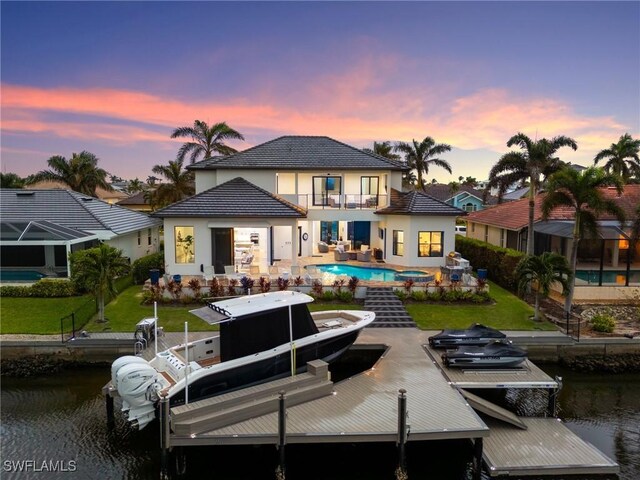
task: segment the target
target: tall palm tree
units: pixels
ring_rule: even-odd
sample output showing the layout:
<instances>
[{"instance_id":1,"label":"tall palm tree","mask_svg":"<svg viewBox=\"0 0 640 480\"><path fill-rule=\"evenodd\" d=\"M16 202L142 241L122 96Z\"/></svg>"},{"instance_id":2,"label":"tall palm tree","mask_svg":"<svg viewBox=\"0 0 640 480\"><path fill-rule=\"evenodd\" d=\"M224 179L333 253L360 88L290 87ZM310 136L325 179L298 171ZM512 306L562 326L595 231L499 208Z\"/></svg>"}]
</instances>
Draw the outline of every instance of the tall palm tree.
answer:
<instances>
[{"instance_id":1,"label":"tall palm tree","mask_svg":"<svg viewBox=\"0 0 640 480\"><path fill-rule=\"evenodd\" d=\"M223 155L229 155L238 151L224 144L225 140L233 139L244 140L243 135L237 131L231 128L224 122L217 123L211 126L205 122L195 119L193 127L180 127L175 129L171 134L171 138L175 138L190 137L192 141L184 143L179 150L176 159L182 161L189 153L191 163L194 163L201 155L205 159L210 157L215 153Z\"/></svg>"},{"instance_id":2,"label":"tall palm tree","mask_svg":"<svg viewBox=\"0 0 640 480\"><path fill-rule=\"evenodd\" d=\"M535 286L534 320L539 321L539 296L545 298L550 294L552 285L557 282L562 286L562 295L567 295L569 291L569 283L572 276L572 271L565 257L559 254L550 252L545 252L539 256L525 256L518 264L515 271L519 293L522 294L527 291L533 286Z\"/></svg>"},{"instance_id":3,"label":"tall palm tree","mask_svg":"<svg viewBox=\"0 0 640 480\"><path fill-rule=\"evenodd\" d=\"M127 193L132 194L143 191L146 189L147 185L142 181L136 177L132 180L128 181L126 189Z\"/></svg>"},{"instance_id":4,"label":"tall palm tree","mask_svg":"<svg viewBox=\"0 0 640 480\"><path fill-rule=\"evenodd\" d=\"M194 174L183 169L183 160L177 160L173 161L169 161L168 165L156 165L152 168L152 172L162 176L164 180L151 195L151 204L157 207L162 207L180 200L195 193L194 178Z\"/></svg>"},{"instance_id":5,"label":"tall palm tree","mask_svg":"<svg viewBox=\"0 0 640 480\"><path fill-rule=\"evenodd\" d=\"M393 160L400 160L400 156L394 153L393 152L393 147L389 141L384 141L380 142L374 141L373 145L373 149L365 148L362 150L369 153L374 153L380 156Z\"/></svg>"},{"instance_id":6,"label":"tall palm tree","mask_svg":"<svg viewBox=\"0 0 640 480\"><path fill-rule=\"evenodd\" d=\"M451 150L451 146L446 144L436 144L433 138L427 136L419 143L414 139L411 144L404 142L400 142L395 145L394 150L403 153L408 166L416 170L418 183L419 187L426 192L426 187L422 177L428 175L430 166L433 165L443 168L450 173L452 172L450 164L445 160L435 157Z\"/></svg>"},{"instance_id":7,"label":"tall palm tree","mask_svg":"<svg viewBox=\"0 0 640 480\"><path fill-rule=\"evenodd\" d=\"M73 153L71 159L67 160L64 156L52 156L47 161L49 169L38 172L29 178L28 184L32 184L42 181L54 181L63 183L67 185L73 190L91 196L96 197L96 188L99 187L109 191L114 190L107 181L108 173L103 169L98 167L98 158L93 154L87 151L83 151L79 154Z\"/></svg>"},{"instance_id":8,"label":"tall palm tree","mask_svg":"<svg viewBox=\"0 0 640 480\"><path fill-rule=\"evenodd\" d=\"M492 168L489 174L489 180L485 190L485 195L493 188L498 188L498 198L501 199L509 186L519 183L522 187L527 181L529 185L529 216L527 238L527 255L534 255L534 214L535 198L543 182L547 177L561 168L565 164L560 159L554 156L559 148L567 146L577 151L577 143L571 138L564 136L558 136L549 140L545 138L535 141L522 133L518 133L509 139L507 143L508 148L516 145L524 151L512 151L504 154Z\"/></svg>"},{"instance_id":9,"label":"tall palm tree","mask_svg":"<svg viewBox=\"0 0 640 480\"><path fill-rule=\"evenodd\" d=\"M594 159L594 164L597 165L600 160L607 160L603 168L608 172L621 176L626 184L632 177L640 181L640 159L639 155L640 147L640 140L635 140L627 133L620 137L618 143L613 143L610 147L599 152Z\"/></svg>"},{"instance_id":10,"label":"tall palm tree","mask_svg":"<svg viewBox=\"0 0 640 480\"><path fill-rule=\"evenodd\" d=\"M128 260L122 255L123 251L102 243L99 247L75 252L70 255L72 279L76 284L94 294L98 304L99 322L105 322L104 309L107 295L113 296L117 294L115 286L115 279L128 273L130 268Z\"/></svg>"},{"instance_id":11,"label":"tall palm tree","mask_svg":"<svg viewBox=\"0 0 640 480\"><path fill-rule=\"evenodd\" d=\"M620 194L623 188L623 184L620 177L606 173L601 168L591 167L579 172L571 168L564 168L549 177L547 184L547 193L542 203L542 219L547 219L552 211L557 207L567 207L573 211L574 217L573 239L570 257L570 266L573 273L569 291L565 301L565 313L570 313L574 289L578 247L581 240L586 234L596 237L597 233L597 218L603 213L613 214L623 226L625 221L624 213L614 201L605 197L601 191L601 187L614 186Z\"/></svg>"}]
</instances>

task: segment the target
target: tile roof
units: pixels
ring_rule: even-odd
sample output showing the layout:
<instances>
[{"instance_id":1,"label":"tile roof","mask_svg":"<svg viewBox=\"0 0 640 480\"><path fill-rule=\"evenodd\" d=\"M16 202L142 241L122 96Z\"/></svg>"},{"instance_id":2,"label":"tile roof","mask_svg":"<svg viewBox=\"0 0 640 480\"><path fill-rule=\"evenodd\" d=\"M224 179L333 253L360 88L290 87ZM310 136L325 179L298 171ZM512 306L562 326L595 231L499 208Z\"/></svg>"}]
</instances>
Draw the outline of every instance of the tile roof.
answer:
<instances>
[{"instance_id":1,"label":"tile roof","mask_svg":"<svg viewBox=\"0 0 640 480\"><path fill-rule=\"evenodd\" d=\"M198 170L233 169L282 169L305 170L330 169L352 170L365 169L402 170L406 169L404 162L392 160L375 154L369 153L325 136L283 136L240 152L231 155L206 159L186 168Z\"/></svg>"},{"instance_id":2,"label":"tile roof","mask_svg":"<svg viewBox=\"0 0 640 480\"><path fill-rule=\"evenodd\" d=\"M64 227L87 231L109 230L117 234L123 234L142 229L160 225L160 221L140 212L133 211L74 191L56 189L52 190L0 189L0 216L3 222L25 222L46 220Z\"/></svg>"},{"instance_id":3,"label":"tile roof","mask_svg":"<svg viewBox=\"0 0 640 480\"><path fill-rule=\"evenodd\" d=\"M229 181L156 211L153 215L160 217L251 217L269 217L292 218L307 217L304 209L287 201L280 197L249 182L240 176Z\"/></svg>"},{"instance_id":4,"label":"tile roof","mask_svg":"<svg viewBox=\"0 0 640 480\"><path fill-rule=\"evenodd\" d=\"M524 198L471 213L467 216L467 221L514 230L519 230L528 226L528 198ZM635 211L640 204L640 185L625 185L623 194L619 196L615 188L605 188L601 189L605 197L614 200L623 210L628 221L636 217ZM551 212L548 220L573 220L574 216L572 210L566 207L560 207ZM542 219L541 208L544 193L540 193L535 199L534 216L534 222L538 222ZM615 220L615 217L609 214L604 214L599 217L599 221Z\"/></svg>"},{"instance_id":5,"label":"tile roof","mask_svg":"<svg viewBox=\"0 0 640 480\"><path fill-rule=\"evenodd\" d=\"M118 205L149 205L149 203L145 197L147 192L140 191L117 202Z\"/></svg>"},{"instance_id":6,"label":"tile roof","mask_svg":"<svg viewBox=\"0 0 640 480\"><path fill-rule=\"evenodd\" d=\"M392 214L403 215L421 215L444 216L463 216L467 214L464 210L454 207L421 191L401 192L395 189L391 189L390 201L391 205L378 210L374 213L388 215Z\"/></svg>"}]
</instances>

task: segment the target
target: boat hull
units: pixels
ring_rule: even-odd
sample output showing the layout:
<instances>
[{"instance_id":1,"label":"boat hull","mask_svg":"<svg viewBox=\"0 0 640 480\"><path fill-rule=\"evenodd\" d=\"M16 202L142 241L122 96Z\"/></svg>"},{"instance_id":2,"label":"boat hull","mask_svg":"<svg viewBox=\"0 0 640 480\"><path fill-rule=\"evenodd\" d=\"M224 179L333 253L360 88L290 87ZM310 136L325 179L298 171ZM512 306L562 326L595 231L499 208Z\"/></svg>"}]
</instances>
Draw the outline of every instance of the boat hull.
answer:
<instances>
[{"instance_id":1,"label":"boat hull","mask_svg":"<svg viewBox=\"0 0 640 480\"><path fill-rule=\"evenodd\" d=\"M225 368L224 363L210 368L211 373L189 382L189 402L202 399L263 383L291 375L291 351L287 351L255 361L249 361L241 365L236 365L231 368ZM339 359L355 341L359 334L360 330L356 330L295 349L295 364L296 374L306 371L308 362L319 359L331 364ZM170 401L171 407L185 404L185 396L184 387L178 391L171 392Z\"/></svg>"},{"instance_id":2,"label":"boat hull","mask_svg":"<svg viewBox=\"0 0 640 480\"><path fill-rule=\"evenodd\" d=\"M511 368L518 367L527 357L527 352L521 348L504 341L495 341L487 345L479 347L477 346L467 346L445 352L442 356L443 363L448 367L473 368Z\"/></svg>"}]
</instances>

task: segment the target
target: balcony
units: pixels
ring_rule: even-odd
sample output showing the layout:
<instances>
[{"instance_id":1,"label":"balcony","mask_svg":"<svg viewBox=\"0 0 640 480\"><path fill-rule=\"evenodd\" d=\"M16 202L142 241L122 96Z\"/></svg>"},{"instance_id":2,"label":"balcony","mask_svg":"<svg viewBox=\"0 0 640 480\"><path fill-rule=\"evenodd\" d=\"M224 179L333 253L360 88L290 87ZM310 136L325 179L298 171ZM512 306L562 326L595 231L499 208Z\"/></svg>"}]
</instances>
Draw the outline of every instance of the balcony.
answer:
<instances>
[{"instance_id":1,"label":"balcony","mask_svg":"<svg viewBox=\"0 0 640 480\"><path fill-rule=\"evenodd\" d=\"M368 210L373 211L379 208L386 206L388 201L388 195L352 194L300 194L296 195L280 195L285 199L300 206L308 210Z\"/></svg>"}]
</instances>

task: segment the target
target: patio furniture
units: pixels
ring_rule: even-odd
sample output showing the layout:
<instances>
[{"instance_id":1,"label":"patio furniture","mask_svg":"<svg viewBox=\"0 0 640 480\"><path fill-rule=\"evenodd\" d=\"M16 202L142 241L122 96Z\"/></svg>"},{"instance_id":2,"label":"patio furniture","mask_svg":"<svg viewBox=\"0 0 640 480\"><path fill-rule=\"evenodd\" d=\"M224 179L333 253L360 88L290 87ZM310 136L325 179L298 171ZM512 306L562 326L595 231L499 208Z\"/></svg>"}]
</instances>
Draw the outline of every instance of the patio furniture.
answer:
<instances>
[{"instance_id":1,"label":"patio furniture","mask_svg":"<svg viewBox=\"0 0 640 480\"><path fill-rule=\"evenodd\" d=\"M357 253L357 260L359 261L366 262L370 262L371 260L371 250L364 250L366 251L361 251Z\"/></svg>"},{"instance_id":2,"label":"patio furniture","mask_svg":"<svg viewBox=\"0 0 640 480\"><path fill-rule=\"evenodd\" d=\"M337 248L341 246L342 246L344 251L346 251L350 250L351 244L351 242L349 241L339 240L337 243Z\"/></svg>"},{"instance_id":3,"label":"patio furniture","mask_svg":"<svg viewBox=\"0 0 640 480\"><path fill-rule=\"evenodd\" d=\"M229 281L233 279L240 281L245 275L241 273L236 272L235 270L235 266L233 265L226 265L225 267L224 265L225 274L225 278Z\"/></svg>"},{"instance_id":4,"label":"patio furniture","mask_svg":"<svg viewBox=\"0 0 640 480\"><path fill-rule=\"evenodd\" d=\"M329 246L327 243L320 241L317 245L319 253L328 253L329 251Z\"/></svg>"},{"instance_id":5,"label":"patio furniture","mask_svg":"<svg viewBox=\"0 0 640 480\"><path fill-rule=\"evenodd\" d=\"M208 282L212 281L215 276L214 267L212 266L205 266L203 270L203 273L202 277L204 282L208 285Z\"/></svg>"},{"instance_id":6,"label":"patio furniture","mask_svg":"<svg viewBox=\"0 0 640 480\"><path fill-rule=\"evenodd\" d=\"M340 250L336 248L336 250L334 250L334 257L335 261L345 261L349 260L349 253L343 250Z\"/></svg>"},{"instance_id":7,"label":"patio furniture","mask_svg":"<svg viewBox=\"0 0 640 480\"><path fill-rule=\"evenodd\" d=\"M241 262L240 261L241 266L246 266L251 265L252 261L253 261L254 255L252 254L247 254L242 257Z\"/></svg>"},{"instance_id":8,"label":"patio furniture","mask_svg":"<svg viewBox=\"0 0 640 480\"><path fill-rule=\"evenodd\" d=\"M306 272L305 279L308 283L312 285L316 280L322 282L323 277L323 273L314 265L310 265L306 267Z\"/></svg>"}]
</instances>

